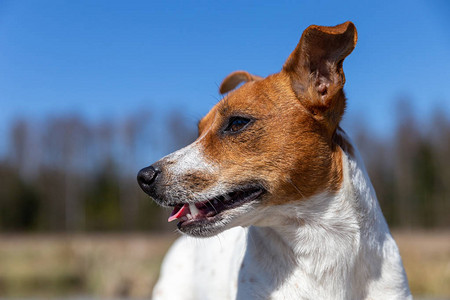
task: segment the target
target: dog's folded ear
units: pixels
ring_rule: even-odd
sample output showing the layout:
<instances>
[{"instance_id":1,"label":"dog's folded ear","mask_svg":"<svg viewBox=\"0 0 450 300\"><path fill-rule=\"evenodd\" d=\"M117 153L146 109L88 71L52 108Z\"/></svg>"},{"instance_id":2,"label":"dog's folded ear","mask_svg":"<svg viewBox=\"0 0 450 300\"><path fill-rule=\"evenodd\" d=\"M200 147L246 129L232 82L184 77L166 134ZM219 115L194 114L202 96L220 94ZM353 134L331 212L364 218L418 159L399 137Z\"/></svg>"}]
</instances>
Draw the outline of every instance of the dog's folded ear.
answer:
<instances>
[{"instance_id":1,"label":"dog's folded ear","mask_svg":"<svg viewBox=\"0 0 450 300\"><path fill-rule=\"evenodd\" d=\"M348 22L332 27L319 26L313 25L308 27L303 33L299 43L285 63L283 71L288 73L294 91L299 99L314 115L324 118L329 122L330 130L334 131L338 124L341 118L345 108L345 97L342 89L345 82L345 78L342 65L345 57L349 55L355 47L357 40L357 30L352 22Z\"/></svg>"},{"instance_id":2,"label":"dog's folded ear","mask_svg":"<svg viewBox=\"0 0 450 300\"><path fill-rule=\"evenodd\" d=\"M222 82L219 88L219 93L224 94L232 90L237 87L240 83L245 82L253 81L262 79L262 77L254 75L251 74L245 71L237 71L230 73Z\"/></svg>"}]
</instances>

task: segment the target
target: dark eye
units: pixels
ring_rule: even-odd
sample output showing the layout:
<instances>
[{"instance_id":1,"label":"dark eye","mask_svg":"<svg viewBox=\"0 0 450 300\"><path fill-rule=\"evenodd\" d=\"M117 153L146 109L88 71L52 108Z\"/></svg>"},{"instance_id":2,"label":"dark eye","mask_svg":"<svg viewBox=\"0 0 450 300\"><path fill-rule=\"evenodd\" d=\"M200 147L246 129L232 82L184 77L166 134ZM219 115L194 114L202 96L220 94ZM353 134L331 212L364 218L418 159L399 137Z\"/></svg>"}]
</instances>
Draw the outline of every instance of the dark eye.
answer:
<instances>
[{"instance_id":1,"label":"dark eye","mask_svg":"<svg viewBox=\"0 0 450 300\"><path fill-rule=\"evenodd\" d=\"M227 132L233 132L231 133L237 132L243 129L250 121L250 119L242 117L231 117L227 126L224 131Z\"/></svg>"}]
</instances>

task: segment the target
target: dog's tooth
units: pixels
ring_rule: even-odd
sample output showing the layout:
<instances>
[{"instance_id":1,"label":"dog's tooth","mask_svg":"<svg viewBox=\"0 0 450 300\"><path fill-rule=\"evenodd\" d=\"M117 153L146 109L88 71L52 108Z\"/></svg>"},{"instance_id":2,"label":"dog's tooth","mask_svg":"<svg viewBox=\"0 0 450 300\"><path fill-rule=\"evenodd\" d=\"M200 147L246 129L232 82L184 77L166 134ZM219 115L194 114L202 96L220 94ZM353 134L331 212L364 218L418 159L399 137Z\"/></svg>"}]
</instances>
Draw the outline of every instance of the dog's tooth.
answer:
<instances>
[{"instance_id":1,"label":"dog's tooth","mask_svg":"<svg viewBox=\"0 0 450 300\"><path fill-rule=\"evenodd\" d=\"M207 217L211 217L216 215L216 212L212 211L211 211L207 213L206 216Z\"/></svg>"},{"instance_id":2,"label":"dog's tooth","mask_svg":"<svg viewBox=\"0 0 450 300\"><path fill-rule=\"evenodd\" d=\"M193 218L191 214L187 214L186 217L187 215L187 219L192 219Z\"/></svg>"},{"instance_id":3,"label":"dog's tooth","mask_svg":"<svg viewBox=\"0 0 450 300\"><path fill-rule=\"evenodd\" d=\"M192 215L192 216L196 216L199 212L196 206L194 205L196 204L191 204L193 203L189 204L189 208Z\"/></svg>"}]
</instances>

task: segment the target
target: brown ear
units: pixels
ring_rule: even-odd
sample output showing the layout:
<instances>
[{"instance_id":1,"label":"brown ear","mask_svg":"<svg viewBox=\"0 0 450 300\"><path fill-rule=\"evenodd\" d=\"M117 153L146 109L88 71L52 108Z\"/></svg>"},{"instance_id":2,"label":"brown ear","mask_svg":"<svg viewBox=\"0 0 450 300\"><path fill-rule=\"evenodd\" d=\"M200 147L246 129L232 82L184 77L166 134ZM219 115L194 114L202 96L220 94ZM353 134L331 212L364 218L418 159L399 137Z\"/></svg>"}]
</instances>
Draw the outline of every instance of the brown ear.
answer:
<instances>
[{"instance_id":1,"label":"brown ear","mask_svg":"<svg viewBox=\"0 0 450 300\"><path fill-rule=\"evenodd\" d=\"M262 79L262 77L254 75L251 74L245 71L237 71L230 73L222 82L219 88L219 93L224 94L232 90L242 82L247 82L251 81L260 80Z\"/></svg>"},{"instance_id":2,"label":"brown ear","mask_svg":"<svg viewBox=\"0 0 450 300\"><path fill-rule=\"evenodd\" d=\"M345 97L342 89L345 82L345 78L342 66L345 57L349 55L355 47L357 40L357 32L353 23L349 22L332 27L319 26L315 25L309 26L303 33L299 43L296 48L289 57L284 65L283 70L289 74L292 86L297 96L302 102L313 114L323 118L329 123L330 130L334 131L339 123L345 108Z\"/></svg>"}]
</instances>

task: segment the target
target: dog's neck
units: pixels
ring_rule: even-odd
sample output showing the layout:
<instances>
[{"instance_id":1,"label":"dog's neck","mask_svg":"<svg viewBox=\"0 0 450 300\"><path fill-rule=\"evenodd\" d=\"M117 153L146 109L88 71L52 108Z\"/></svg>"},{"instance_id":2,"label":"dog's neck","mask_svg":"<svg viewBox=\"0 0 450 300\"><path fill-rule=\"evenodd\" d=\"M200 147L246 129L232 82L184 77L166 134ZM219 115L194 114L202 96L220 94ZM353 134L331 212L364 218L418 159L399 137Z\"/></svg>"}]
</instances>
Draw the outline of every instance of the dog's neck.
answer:
<instances>
[{"instance_id":1,"label":"dog's neck","mask_svg":"<svg viewBox=\"0 0 450 300\"><path fill-rule=\"evenodd\" d=\"M341 190L333 194L324 193L307 200L292 204L271 208L263 222L249 229L247 256L258 255L253 259L268 261L264 265L268 274L279 273L280 277L291 278L293 282L300 281L297 296L320 295L340 299L364 299L369 292L371 284L380 279L383 265L387 260L395 265L393 272L395 276L405 276L398 252L381 211L374 190L356 150L353 156L344 154L342 158L344 178ZM400 286L398 291L393 291L393 294L400 294L406 287ZM392 253L397 253L392 257L386 257ZM321 287L322 291L317 291L317 287ZM352 295L346 295L351 291Z\"/></svg>"}]
</instances>

